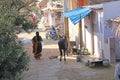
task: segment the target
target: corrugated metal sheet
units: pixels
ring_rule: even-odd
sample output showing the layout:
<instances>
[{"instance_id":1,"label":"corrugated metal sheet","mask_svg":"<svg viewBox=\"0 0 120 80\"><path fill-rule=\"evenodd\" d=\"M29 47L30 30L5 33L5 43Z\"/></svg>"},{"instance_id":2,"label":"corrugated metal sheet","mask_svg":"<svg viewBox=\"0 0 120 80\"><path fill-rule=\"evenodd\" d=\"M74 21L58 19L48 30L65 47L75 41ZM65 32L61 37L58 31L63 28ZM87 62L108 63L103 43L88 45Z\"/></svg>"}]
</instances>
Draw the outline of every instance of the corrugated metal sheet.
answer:
<instances>
[{"instance_id":1,"label":"corrugated metal sheet","mask_svg":"<svg viewBox=\"0 0 120 80\"><path fill-rule=\"evenodd\" d=\"M70 18L71 22L75 25L76 24L82 19L89 14L92 10L89 8L79 7L81 8L77 8L73 10L68 11L63 13L64 16Z\"/></svg>"}]
</instances>

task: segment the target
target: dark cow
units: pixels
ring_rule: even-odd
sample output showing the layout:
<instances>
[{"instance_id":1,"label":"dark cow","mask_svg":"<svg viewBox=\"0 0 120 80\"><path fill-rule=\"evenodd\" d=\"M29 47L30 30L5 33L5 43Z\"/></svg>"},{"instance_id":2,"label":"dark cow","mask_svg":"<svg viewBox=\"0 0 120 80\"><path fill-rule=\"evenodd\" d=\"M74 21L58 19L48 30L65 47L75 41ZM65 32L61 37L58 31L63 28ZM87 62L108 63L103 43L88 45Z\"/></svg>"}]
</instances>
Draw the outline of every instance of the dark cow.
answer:
<instances>
[{"instance_id":1,"label":"dark cow","mask_svg":"<svg viewBox=\"0 0 120 80\"><path fill-rule=\"evenodd\" d=\"M64 61L66 61L65 53L66 53L68 47L68 43L65 35L64 37L60 38L60 41L59 39L58 43L60 54L60 62L62 60L62 56L63 54L62 53L64 53ZM63 49L63 52L62 51Z\"/></svg>"}]
</instances>

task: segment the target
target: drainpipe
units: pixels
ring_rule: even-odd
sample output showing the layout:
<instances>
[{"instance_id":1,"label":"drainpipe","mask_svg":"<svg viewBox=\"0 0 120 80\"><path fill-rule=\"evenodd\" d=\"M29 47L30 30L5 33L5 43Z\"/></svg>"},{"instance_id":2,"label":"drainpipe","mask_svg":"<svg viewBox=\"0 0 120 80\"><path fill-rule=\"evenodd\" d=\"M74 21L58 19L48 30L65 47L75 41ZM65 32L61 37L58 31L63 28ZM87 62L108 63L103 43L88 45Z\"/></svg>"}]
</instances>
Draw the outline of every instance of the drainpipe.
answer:
<instances>
[{"instance_id":1,"label":"drainpipe","mask_svg":"<svg viewBox=\"0 0 120 80\"><path fill-rule=\"evenodd\" d=\"M81 50L83 46L83 42L82 29L82 21L80 21L79 24L79 30L80 42L80 48Z\"/></svg>"},{"instance_id":2,"label":"drainpipe","mask_svg":"<svg viewBox=\"0 0 120 80\"><path fill-rule=\"evenodd\" d=\"M92 46L92 55L94 55L94 30L93 17L93 13L91 13L90 18L92 29L92 33L91 31L92 35L92 42L91 40Z\"/></svg>"}]
</instances>

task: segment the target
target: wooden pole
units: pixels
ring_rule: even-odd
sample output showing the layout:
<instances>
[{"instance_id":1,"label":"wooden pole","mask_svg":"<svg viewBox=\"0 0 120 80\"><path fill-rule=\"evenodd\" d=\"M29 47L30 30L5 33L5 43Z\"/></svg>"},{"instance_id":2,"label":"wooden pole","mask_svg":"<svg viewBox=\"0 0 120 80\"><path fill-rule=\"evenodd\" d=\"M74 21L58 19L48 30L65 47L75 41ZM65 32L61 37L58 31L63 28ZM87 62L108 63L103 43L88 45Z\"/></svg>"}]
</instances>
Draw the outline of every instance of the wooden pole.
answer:
<instances>
[{"instance_id":1,"label":"wooden pole","mask_svg":"<svg viewBox=\"0 0 120 80\"><path fill-rule=\"evenodd\" d=\"M64 17L64 31L65 35L67 38L68 40L69 38L69 27L68 22L68 18Z\"/></svg>"},{"instance_id":2,"label":"wooden pole","mask_svg":"<svg viewBox=\"0 0 120 80\"><path fill-rule=\"evenodd\" d=\"M80 49L84 46L83 43L83 42L82 29L82 21L80 21L79 24L79 30L80 42ZM88 4L88 0L78 0L78 7L80 7Z\"/></svg>"}]
</instances>

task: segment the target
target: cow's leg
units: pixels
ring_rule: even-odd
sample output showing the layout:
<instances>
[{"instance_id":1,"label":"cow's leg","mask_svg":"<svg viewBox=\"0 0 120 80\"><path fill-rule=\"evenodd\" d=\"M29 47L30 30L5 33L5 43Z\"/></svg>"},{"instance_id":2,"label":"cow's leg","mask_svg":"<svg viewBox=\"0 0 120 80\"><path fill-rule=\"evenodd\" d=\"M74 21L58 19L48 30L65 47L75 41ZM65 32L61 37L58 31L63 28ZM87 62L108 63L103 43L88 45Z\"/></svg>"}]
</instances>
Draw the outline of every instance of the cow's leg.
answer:
<instances>
[{"instance_id":1,"label":"cow's leg","mask_svg":"<svg viewBox=\"0 0 120 80\"><path fill-rule=\"evenodd\" d=\"M62 49L60 49L60 62L62 59Z\"/></svg>"},{"instance_id":2,"label":"cow's leg","mask_svg":"<svg viewBox=\"0 0 120 80\"><path fill-rule=\"evenodd\" d=\"M66 61L65 52L66 50L64 48L64 61Z\"/></svg>"}]
</instances>

